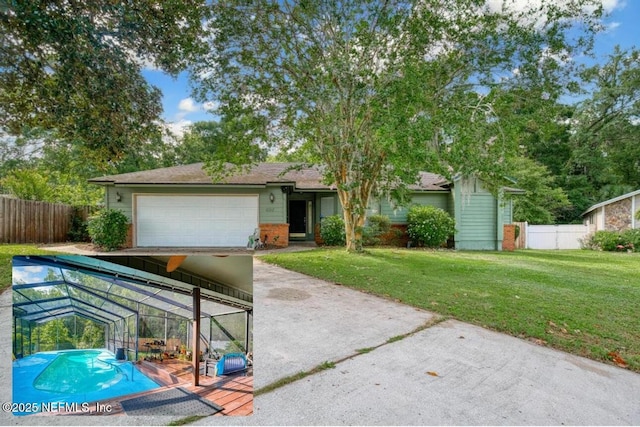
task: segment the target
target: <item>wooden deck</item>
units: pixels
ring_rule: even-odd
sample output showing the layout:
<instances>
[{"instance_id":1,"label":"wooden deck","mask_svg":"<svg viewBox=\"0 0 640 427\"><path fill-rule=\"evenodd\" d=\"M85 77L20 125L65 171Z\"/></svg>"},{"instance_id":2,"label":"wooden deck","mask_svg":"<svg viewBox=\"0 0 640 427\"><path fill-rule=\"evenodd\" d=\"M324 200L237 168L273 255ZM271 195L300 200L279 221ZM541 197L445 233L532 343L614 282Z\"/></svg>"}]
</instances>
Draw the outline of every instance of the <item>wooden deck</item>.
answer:
<instances>
[{"instance_id":1,"label":"wooden deck","mask_svg":"<svg viewBox=\"0 0 640 427\"><path fill-rule=\"evenodd\" d=\"M200 386L193 386L192 367L190 363L174 359L166 359L162 362L141 361L137 366L146 375L162 386L158 389L146 392L129 395L110 400L102 401L97 405L92 403L91 408L101 407L111 409L107 412L101 411L88 413L82 412L67 413L67 415L126 415L119 401L148 394L160 392L172 387L180 387L197 394L223 408L221 412L216 413L215 416L247 416L253 414L253 373L251 368L248 372L220 377L204 376L204 367L201 367ZM42 413L38 415L53 415L50 413Z\"/></svg>"}]
</instances>

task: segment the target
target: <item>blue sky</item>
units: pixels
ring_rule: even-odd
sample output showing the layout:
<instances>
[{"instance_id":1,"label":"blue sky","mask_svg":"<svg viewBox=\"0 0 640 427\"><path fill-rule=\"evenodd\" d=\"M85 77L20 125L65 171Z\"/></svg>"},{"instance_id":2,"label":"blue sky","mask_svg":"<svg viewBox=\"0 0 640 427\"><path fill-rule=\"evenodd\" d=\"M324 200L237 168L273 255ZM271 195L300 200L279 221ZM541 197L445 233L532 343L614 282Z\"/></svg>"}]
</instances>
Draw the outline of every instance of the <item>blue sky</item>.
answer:
<instances>
[{"instance_id":1,"label":"blue sky","mask_svg":"<svg viewBox=\"0 0 640 427\"><path fill-rule=\"evenodd\" d=\"M146 70L142 72L149 82L162 90L163 94L164 119L173 130L178 130L196 121L213 119L213 115L207 112L206 106L195 102L191 96L191 89L186 75L182 74L176 79L156 70ZM614 46L619 45L623 48L629 48L640 44L640 0L602 0L603 5L610 14L604 21L608 31L599 34L596 40L596 51L599 61L604 62L608 53L613 51ZM518 2L522 0L514 0Z\"/></svg>"}]
</instances>

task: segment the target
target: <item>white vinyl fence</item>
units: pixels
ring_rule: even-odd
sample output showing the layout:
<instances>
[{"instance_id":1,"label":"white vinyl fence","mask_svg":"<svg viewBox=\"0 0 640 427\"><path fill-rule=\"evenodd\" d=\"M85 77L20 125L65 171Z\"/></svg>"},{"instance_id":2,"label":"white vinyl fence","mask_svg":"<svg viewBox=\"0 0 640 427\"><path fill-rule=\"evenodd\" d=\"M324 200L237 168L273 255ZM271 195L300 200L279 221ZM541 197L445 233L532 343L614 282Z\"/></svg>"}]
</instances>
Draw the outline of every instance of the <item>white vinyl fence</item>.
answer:
<instances>
[{"instance_id":1,"label":"white vinyl fence","mask_svg":"<svg viewBox=\"0 0 640 427\"><path fill-rule=\"evenodd\" d=\"M524 237L524 241L526 249L581 249L581 240L595 230L591 226L579 224L563 225L529 225L526 223L518 223L521 228L520 232Z\"/></svg>"}]
</instances>

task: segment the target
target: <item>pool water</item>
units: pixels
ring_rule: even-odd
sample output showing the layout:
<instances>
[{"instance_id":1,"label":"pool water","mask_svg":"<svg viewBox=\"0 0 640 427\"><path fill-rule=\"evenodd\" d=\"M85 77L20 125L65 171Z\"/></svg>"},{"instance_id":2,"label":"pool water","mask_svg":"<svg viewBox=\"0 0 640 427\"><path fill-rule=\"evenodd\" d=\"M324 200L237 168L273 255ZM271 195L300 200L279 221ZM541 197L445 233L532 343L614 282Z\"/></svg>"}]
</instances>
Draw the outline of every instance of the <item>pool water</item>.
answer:
<instances>
[{"instance_id":1,"label":"pool water","mask_svg":"<svg viewBox=\"0 0 640 427\"><path fill-rule=\"evenodd\" d=\"M61 353L38 375L33 384L34 388L43 391L58 393L65 393L76 394L106 389L122 380L123 374L119 367L98 358L100 351L93 350L74 353Z\"/></svg>"},{"instance_id":2,"label":"pool water","mask_svg":"<svg viewBox=\"0 0 640 427\"><path fill-rule=\"evenodd\" d=\"M66 351L38 353L13 362L13 403L42 407L42 404L59 402L83 404L108 399L158 388L160 386L140 372L133 363L116 360L114 354L106 350L66 350ZM26 413L14 412L14 415L26 415Z\"/></svg>"}]
</instances>

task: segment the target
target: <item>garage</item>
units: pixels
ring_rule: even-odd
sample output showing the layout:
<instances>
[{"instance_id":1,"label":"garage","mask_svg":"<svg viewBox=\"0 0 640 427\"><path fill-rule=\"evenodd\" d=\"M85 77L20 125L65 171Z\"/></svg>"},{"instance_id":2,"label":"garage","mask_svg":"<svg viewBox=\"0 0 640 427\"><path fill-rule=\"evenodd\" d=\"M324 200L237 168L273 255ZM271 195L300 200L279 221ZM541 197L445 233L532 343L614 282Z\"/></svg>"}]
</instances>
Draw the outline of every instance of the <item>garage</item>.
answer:
<instances>
[{"instance_id":1,"label":"garage","mask_svg":"<svg viewBox=\"0 0 640 427\"><path fill-rule=\"evenodd\" d=\"M258 226L258 195L193 195L135 194L134 199L135 244L140 247L244 247L248 238Z\"/></svg>"}]
</instances>

